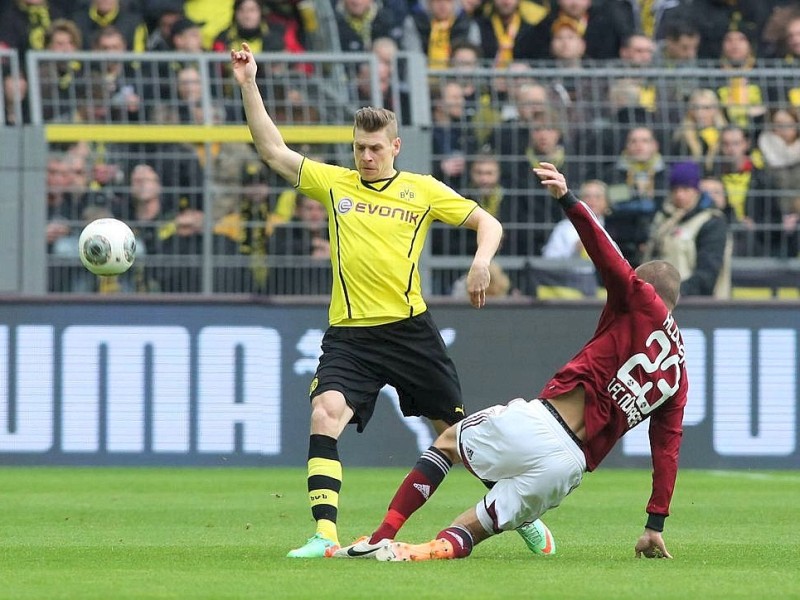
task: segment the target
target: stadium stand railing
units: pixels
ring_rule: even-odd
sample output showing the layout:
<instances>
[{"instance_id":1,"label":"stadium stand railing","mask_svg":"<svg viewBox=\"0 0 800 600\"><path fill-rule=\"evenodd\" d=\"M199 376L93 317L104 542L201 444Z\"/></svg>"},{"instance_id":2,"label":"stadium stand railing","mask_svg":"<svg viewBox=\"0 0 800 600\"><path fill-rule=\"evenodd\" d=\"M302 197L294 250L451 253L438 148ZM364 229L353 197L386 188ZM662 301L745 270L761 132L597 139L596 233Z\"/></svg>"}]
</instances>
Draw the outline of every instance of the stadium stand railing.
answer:
<instances>
[{"instance_id":1,"label":"stadium stand railing","mask_svg":"<svg viewBox=\"0 0 800 600\"><path fill-rule=\"evenodd\" d=\"M6 123L18 125L23 123L22 101L21 96L15 94L8 98L6 94L6 85L0 86L0 125ZM5 83L7 78L13 81L20 81L20 66L18 54L16 50L8 49L0 49L0 81Z\"/></svg>"},{"instance_id":2,"label":"stadium stand railing","mask_svg":"<svg viewBox=\"0 0 800 600\"><path fill-rule=\"evenodd\" d=\"M294 219L298 194L264 167L255 155L225 55L53 53L27 53L31 121L44 129L49 159L67 174L68 184L50 218L61 220L70 232L48 248L48 291L71 293L103 291L293 295L326 294L331 272L328 261L308 255L316 230ZM499 167L506 236L498 261L521 293L541 297L591 296L598 292L584 261L554 262L540 258L541 247L561 214L553 202L532 180L529 166L538 159L560 158L574 188L590 177L610 183L614 201L624 201L625 178L615 181L627 133L635 125L651 129L665 166L688 156L674 139L689 106L690 92L701 87L721 92L747 77L746 89L762 106L779 106L797 99L795 70L777 63L745 71L722 71L713 64L678 69L629 67L604 63L576 69L518 63L502 71L492 68L427 70L424 56L401 52L386 70L372 53L313 53L259 55L259 81L267 106L289 144L307 155L351 167L352 114L362 105L387 106L397 111L405 144L398 167L431 172L468 197L481 195L468 173L476 159L492 158ZM797 296L797 255L784 222L733 223L737 247L733 276L763 297ZM129 221L140 237L141 253L132 271L119 279L96 279L79 267L75 240L84 222L107 213ZM425 285L431 295L449 295L471 262L471 232L434 227L422 261ZM160 212L149 214L140 198L154 172L160 178ZM767 205L794 201L794 188L764 187L753 195ZM751 135L766 127L763 115L754 117L737 105L728 111ZM547 154L547 135L540 150L532 146L535 133L547 129L558 133L552 156ZM663 178L652 193L661 197L668 192ZM760 236L777 240L773 248L756 243ZM536 85L545 87L544 100L533 100ZM448 95L454 87L460 89L460 100ZM752 276L772 272L772 279Z\"/></svg>"}]
</instances>

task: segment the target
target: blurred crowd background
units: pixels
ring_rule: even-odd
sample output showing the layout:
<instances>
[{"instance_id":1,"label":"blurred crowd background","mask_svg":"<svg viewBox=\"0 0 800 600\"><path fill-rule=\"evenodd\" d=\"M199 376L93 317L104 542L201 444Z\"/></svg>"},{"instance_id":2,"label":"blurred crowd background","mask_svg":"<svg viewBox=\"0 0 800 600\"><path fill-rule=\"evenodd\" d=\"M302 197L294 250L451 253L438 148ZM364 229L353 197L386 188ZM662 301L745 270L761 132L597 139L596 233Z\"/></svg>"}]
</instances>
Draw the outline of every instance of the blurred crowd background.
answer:
<instances>
[{"instance_id":1,"label":"blurred crowd background","mask_svg":"<svg viewBox=\"0 0 800 600\"><path fill-rule=\"evenodd\" d=\"M239 95L229 70L229 51L247 41L260 60L259 83L269 112L282 129L297 128L289 143L308 156L352 167L352 152L346 140L313 134L324 126L351 126L354 110L368 103L397 111L406 149L397 167L428 171L499 218L507 231L495 268L496 295L540 296L543 280L580 298L598 293L594 272L556 205L535 181L530 169L541 161L554 162L591 206L634 266L658 249L658 219L676 186L698 188L699 206L723 218L727 241L720 277L734 277L733 286L697 294L731 297L738 263L772 265L797 258L800 214L800 2L779 0L39 0L0 0L0 72L3 78L0 113L7 127L80 124L87 133L49 142L46 170L48 285L52 293L210 293L323 296L330 288L327 212L266 169L245 137L227 134L245 122ZM79 267L76 240L85 222L112 215L133 225L141 251L133 270L120 278L97 278ZM432 230L424 260L429 294L464 297L463 276L474 248L474 233L442 227ZM99 126L118 125L111 137L97 135ZM154 126L152 140L135 133L140 126Z\"/></svg>"}]
</instances>

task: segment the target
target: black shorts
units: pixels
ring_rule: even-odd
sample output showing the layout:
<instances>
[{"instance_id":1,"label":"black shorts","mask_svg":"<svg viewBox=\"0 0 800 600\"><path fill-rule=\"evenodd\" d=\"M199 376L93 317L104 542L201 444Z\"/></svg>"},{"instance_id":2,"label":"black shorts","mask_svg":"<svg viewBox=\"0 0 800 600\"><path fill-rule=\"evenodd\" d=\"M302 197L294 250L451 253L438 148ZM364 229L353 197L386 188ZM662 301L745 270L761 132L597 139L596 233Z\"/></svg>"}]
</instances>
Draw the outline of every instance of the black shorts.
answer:
<instances>
[{"instance_id":1,"label":"black shorts","mask_svg":"<svg viewBox=\"0 0 800 600\"><path fill-rule=\"evenodd\" d=\"M327 390L336 390L342 393L354 413L351 423L357 423L359 433L363 431L372 416L379 392L384 385L389 384L397 390L403 416L421 416L453 424L465 416L458 377L454 364L447 354L446 347L432 318L427 311L420 315L389 324L365 327L329 327L322 340L322 355L310 389L310 399Z\"/></svg>"}]
</instances>

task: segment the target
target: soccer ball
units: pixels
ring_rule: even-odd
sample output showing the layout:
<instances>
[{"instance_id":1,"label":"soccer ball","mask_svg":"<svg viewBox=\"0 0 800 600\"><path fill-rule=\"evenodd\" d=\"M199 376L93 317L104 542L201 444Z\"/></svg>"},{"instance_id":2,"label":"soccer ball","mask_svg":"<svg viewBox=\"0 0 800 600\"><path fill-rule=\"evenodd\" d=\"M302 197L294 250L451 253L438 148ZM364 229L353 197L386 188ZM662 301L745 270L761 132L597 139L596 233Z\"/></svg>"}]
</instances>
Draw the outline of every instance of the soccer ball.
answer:
<instances>
[{"instance_id":1,"label":"soccer ball","mask_svg":"<svg viewBox=\"0 0 800 600\"><path fill-rule=\"evenodd\" d=\"M93 221L84 228L79 239L79 253L82 264L91 272L97 275L110 276L122 274L131 267L135 259L136 243L132 230L124 222L111 218L102 218Z\"/></svg>"}]
</instances>

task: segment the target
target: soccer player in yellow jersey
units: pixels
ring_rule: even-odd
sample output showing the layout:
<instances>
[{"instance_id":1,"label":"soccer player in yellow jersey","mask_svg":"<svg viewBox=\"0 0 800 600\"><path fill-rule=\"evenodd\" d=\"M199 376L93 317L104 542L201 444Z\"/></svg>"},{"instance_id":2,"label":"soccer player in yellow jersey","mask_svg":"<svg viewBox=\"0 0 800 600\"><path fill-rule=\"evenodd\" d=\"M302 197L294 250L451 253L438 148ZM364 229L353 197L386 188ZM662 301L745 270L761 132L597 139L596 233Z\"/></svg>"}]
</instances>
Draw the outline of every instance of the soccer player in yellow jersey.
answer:
<instances>
[{"instance_id":1,"label":"soccer player in yellow jersey","mask_svg":"<svg viewBox=\"0 0 800 600\"><path fill-rule=\"evenodd\" d=\"M489 266L502 238L502 226L494 217L431 176L397 171L393 164L401 149L396 118L391 111L369 107L360 109L355 115L353 148L356 170L315 162L288 148L266 110L256 82L257 64L247 44L231 52L234 77L240 86L247 122L261 159L301 192L325 205L329 218L333 286L329 314L330 325L321 343L323 352L310 389L311 421L308 461L308 493L317 531L306 544L289 552L288 557L319 558L339 548L336 522L342 473L336 441L348 423L355 423L360 433L372 416L379 390L387 383L397 388L404 416L421 415L430 419L438 433L465 416L457 373L422 297L418 263L425 237L433 220L477 231L477 249L468 275L467 286L472 306L483 307L490 279Z\"/></svg>"}]
</instances>

